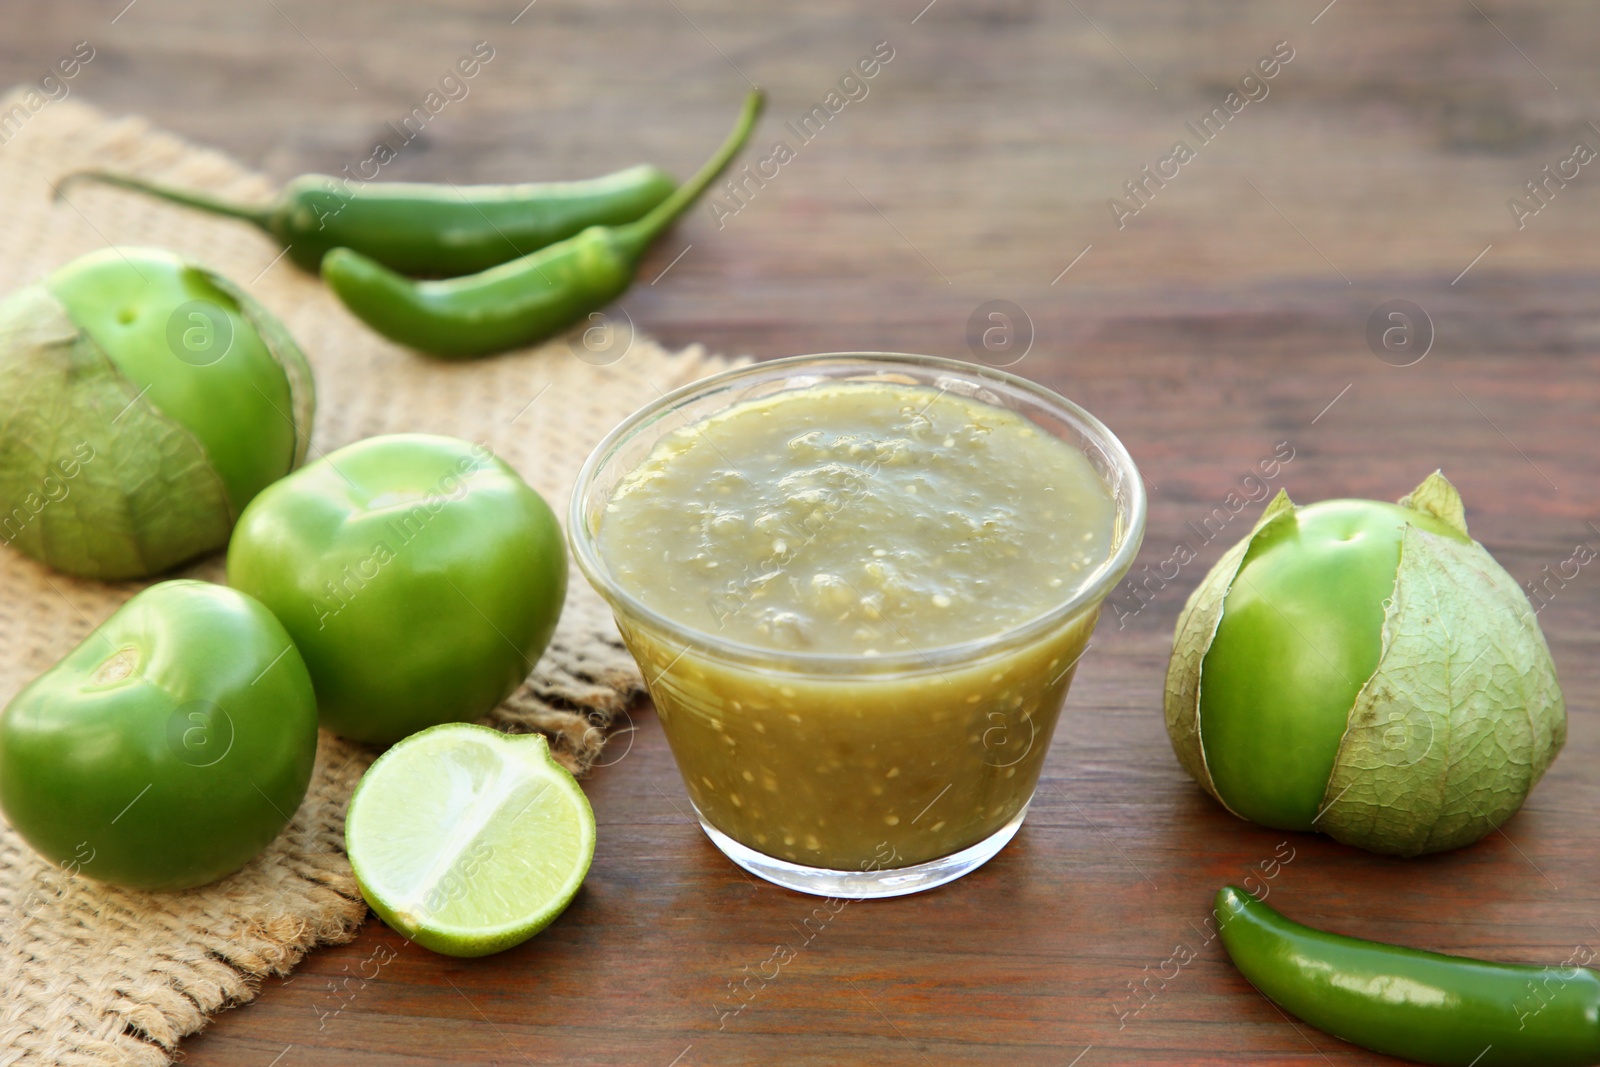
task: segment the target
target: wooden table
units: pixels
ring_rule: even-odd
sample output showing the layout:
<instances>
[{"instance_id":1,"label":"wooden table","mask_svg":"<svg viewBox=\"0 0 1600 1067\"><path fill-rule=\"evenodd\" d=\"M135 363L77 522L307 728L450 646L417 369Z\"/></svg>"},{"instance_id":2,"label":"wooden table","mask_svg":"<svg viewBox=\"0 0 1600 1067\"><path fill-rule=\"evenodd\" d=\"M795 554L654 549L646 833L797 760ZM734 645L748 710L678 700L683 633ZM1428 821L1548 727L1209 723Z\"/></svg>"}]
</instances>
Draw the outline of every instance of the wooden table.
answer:
<instances>
[{"instance_id":1,"label":"wooden table","mask_svg":"<svg viewBox=\"0 0 1600 1067\"><path fill-rule=\"evenodd\" d=\"M1438 466L1462 489L1473 531L1522 582L1600 542L1595 424L1600 404L1600 173L1587 166L1519 222L1506 203L1577 141L1600 147L1599 9L1580 0L1482 0L1420 5L1284 0L1252 5L1144 0L893 0L880 4L657 0L422 3L17 0L0 35L0 83L35 79L83 38L97 50L72 91L219 146L280 177L357 165L480 39L495 58L382 172L386 177L474 181L586 175L648 158L686 174L723 133L749 77L773 92L760 155L881 41L894 52L879 74L737 210L702 208L656 249L623 307L659 339L763 357L864 347L996 359L969 346L969 319L985 300L1010 300L1031 321L1032 347L1013 369L1077 398L1122 435L1150 481L1151 514L1141 563L1154 565L1282 442L1294 455L1277 481L1302 500L1348 495L1396 498ZM1139 612L1101 620L1024 831L997 859L967 879L921 897L857 904L807 925L817 901L753 882L721 857L695 827L656 720L644 707L588 783L601 838L587 887L557 925L523 947L483 961L451 961L409 946L374 920L351 945L323 951L183 1047L186 1064L605 1064L1345 1064L1378 1059L1287 1019L1248 987L1200 928L1216 886L1268 868L1272 902L1331 928L1453 952L1555 964L1600 939L1598 569L1586 566L1541 611L1572 713L1568 748L1518 817L1471 849L1409 863L1241 824L1203 796L1174 762L1161 721L1161 686L1173 621L1192 584L1249 520L1243 518ZM1208 142L1190 132L1279 41L1294 57ZM1413 301L1432 322L1397 353L1368 346L1368 318L1390 300ZM1123 193L1181 139L1195 154L1140 204ZM782 944L795 956L773 979L734 993Z\"/></svg>"}]
</instances>

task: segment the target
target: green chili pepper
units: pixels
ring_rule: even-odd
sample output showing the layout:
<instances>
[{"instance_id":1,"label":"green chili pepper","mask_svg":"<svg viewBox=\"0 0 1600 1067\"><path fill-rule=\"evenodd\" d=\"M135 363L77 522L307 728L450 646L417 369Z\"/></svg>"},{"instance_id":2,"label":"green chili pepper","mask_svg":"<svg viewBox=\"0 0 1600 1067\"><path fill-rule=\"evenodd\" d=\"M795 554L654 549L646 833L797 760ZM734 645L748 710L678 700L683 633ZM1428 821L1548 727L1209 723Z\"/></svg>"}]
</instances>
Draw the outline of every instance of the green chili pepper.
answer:
<instances>
[{"instance_id":1,"label":"green chili pepper","mask_svg":"<svg viewBox=\"0 0 1600 1067\"><path fill-rule=\"evenodd\" d=\"M289 182L273 203L259 207L238 204L123 174L95 169L68 174L58 186L58 195L73 181L96 181L252 223L281 243L297 266L316 273L326 252L336 247L350 247L406 275L445 277L474 273L524 255L595 225L615 225L636 220L667 198L676 187L672 178L658 167L641 165L583 181L457 187L449 184L377 182L358 185L326 175L304 175Z\"/></svg>"},{"instance_id":2,"label":"green chili pepper","mask_svg":"<svg viewBox=\"0 0 1600 1067\"><path fill-rule=\"evenodd\" d=\"M413 282L354 250L335 249L324 258L321 275L352 313L381 335L421 351L446 358L470 358L521 346L552 336L615 299L632 283L640 259L651 242L695 201L745 144L763 107L764 95L758 88L748 95L738 124L715 155L695 175L642 218L619 227L594 226L566 240L475 275L439 281Z\"/></svg>"},{"instance_id":3,"label":"green chili pepper","mask_svg":"<svg viewBox=\"0 0 1600 1067\"><path fill-rule=\"evenodd\" d=\"M1337 1037L1378 1052L1445 1067L1494 1067L1500 1065L1571 1067L1600 1064L1600 974L1569 962L1557 967L1505 964L1426 952L1319 931L1291 921L1242 890L1229 886L1219 891L1214 905L1222 943L1238 969L1256 988L1284 1010Z\"/></svg>"}]
</instances>

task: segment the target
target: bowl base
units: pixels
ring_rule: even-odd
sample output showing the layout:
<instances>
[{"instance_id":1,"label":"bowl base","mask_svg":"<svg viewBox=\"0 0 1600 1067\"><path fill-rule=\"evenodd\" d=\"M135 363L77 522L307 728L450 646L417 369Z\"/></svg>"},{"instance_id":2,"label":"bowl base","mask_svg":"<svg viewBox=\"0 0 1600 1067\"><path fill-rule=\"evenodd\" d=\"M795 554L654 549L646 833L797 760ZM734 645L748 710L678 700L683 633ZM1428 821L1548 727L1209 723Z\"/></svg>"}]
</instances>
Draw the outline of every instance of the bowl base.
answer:
<instances>
[{"instance_id":1,"label":"bowl base","mask_svg":"<svg viewBox=\"0 0 1600 1067\"><path fill-rule=\"evenodd\" d=\"M960 851L912 866L874 870L835 870L805 866L760 853L736 841L711 825L696 807L695 812L702 830L719 850L741 868L769 882L797 892L824 897L850 899L868 899L901 896L933 889L966 875L992 858L1017 834L1029 806L1024 804L1014 817L988 837Z\"/></svg>"}]
</instances>

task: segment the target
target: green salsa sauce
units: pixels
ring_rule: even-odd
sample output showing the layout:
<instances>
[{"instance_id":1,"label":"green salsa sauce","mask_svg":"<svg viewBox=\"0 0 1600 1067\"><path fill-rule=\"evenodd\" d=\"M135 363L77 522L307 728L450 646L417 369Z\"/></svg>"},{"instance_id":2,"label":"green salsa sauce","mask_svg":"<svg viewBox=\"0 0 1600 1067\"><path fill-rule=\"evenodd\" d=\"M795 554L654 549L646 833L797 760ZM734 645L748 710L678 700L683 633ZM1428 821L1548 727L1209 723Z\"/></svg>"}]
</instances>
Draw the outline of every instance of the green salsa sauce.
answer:
<instances>
[{"instance_id":1,"label":"green salsa sauce","mask_svg":"<svg viewBox=\"0 0 1600 1067\"><path fill-rule=\"evenodd\" d=\"M597 525L598 550L618 585L659 615L705 638L685 645L638 620L618 619L650 685L663 725L697 807L713 826L755 850L817 868L854 869L892 850L894 866L923 862L977 843L1020 813L1031 796L1072 671L1094 625L1096 605L1023 642L1003 636L1062 607L1092 579L1114 550L1116 508L1106 484L1081 452L1014 412L948 391L874 379L813 384L747 400L670 433L616 487ZM939 650L988 641L968 658L933 657ZM883 674L872 661L889 655L913 665ZM717 654L726 642L742 647L744 662ZM861 671L839 670L840 656L859 662Z\"/></svg>"}]
</instances>

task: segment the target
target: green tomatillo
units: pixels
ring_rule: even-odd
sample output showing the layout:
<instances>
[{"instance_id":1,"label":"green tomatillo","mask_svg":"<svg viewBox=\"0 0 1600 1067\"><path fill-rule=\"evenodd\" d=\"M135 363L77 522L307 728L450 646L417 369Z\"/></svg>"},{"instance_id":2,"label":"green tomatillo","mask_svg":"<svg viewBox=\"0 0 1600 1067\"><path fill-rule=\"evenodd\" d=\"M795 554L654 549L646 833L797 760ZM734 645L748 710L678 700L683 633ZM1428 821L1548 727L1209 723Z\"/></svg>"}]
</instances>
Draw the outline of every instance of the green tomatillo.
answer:
<instances>
[{"instance_id":1,"label":"green tomatillo","mask_svg":"<svg viewBox=\"0 0 1600 1067\"><path fill-rule=\"evenodd\" d=\"M1467 532L1461 499L1452 485L1437 472L1398 504L1340 499L1298 508L1280 491L1249 536L1227 552L1191 596L1178 623L1167 680L1166 722L1178 759L1205 789L1238 816L1280 829L1322 831L1346 843L1383 853L1414 855L1459 847L1481 838L1517 811L1565 741L1565 707L1550 655L1529 602L1517 584Z\"/></svg>"},{"instance_id":2,"label":"green tomatillo","mask_svg":"<svg viewBox=\"0 0 1600 1067\"><path fill-rule=\"evenodd\" d=\"M553 635L564 599L567 567L561 532L547 503L488 448L450 437L410 434L369 438L335 452L266 489L242 516L228 548L229 583L258 598L277 614L303 654L311 673L324 725L348 739L388 744L436 723L477 719L511 694L529 673Z\"/></svg>"},{"instance_id":3,"label":"green tomatillo","mask_svg":"<svg viewBox=\"0 0 1600 1067\"><path fill-rule=\"evenodd\" d=\"M154 574L225 544L236 517L261 489L299 464L308 445L314 402L311 372L300 350L275 318L233 283L168 251L112 247L79 258L0 302L0 540L65 573L116 580Z\"/></svg>"},{"instance_id":4,"label":"green tomatillo","mask_svg":"<svg viewBox=\"0 0 1600 1067\"><path fill-rule=\"evenodd\" d=\"M277 836L301 803L310 781L318 738L315 698L305 664L282 626L259 602L234 590L205 582L183 580L160 583L140 592L52 668L25 687L0 714L0 805L12 826L44 858L101 880L140 889L181 889L209 882L241 867Z\"/></svg>"}]
</instances>

